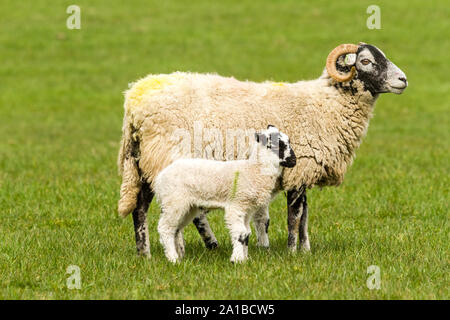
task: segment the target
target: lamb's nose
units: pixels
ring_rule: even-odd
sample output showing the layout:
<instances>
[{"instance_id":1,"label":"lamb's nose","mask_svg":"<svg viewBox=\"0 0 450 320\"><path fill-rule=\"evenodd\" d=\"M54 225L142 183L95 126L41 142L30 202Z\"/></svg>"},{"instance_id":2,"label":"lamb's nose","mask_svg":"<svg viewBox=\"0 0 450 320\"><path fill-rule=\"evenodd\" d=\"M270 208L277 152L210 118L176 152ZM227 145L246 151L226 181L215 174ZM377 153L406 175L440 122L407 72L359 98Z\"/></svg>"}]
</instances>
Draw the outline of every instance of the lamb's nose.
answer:
<instances>
[{"instance_id":1,"label":"lamb's nose","mask_svg":"<svg viewBox=\"0 0 450 320\"><path fill-rule=\"evenodd\" d=\"M407 82L407 81L406 77L402 77L404 76L398 78L398 79L406 84Z\"/></svg>"}]
</instances>

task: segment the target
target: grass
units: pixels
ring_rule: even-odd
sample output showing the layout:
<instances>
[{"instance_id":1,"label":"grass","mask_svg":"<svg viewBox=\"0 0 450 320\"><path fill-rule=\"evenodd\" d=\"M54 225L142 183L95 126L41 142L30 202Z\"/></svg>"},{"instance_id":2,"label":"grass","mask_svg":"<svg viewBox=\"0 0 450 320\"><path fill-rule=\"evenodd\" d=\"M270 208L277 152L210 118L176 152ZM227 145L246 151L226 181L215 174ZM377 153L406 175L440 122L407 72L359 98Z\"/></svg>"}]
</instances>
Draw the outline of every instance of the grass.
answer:
<instances>
[{"instance_id":1,"label":"grass","mask_svg":"<svg viewBox=\"0 0 450 320\"><path fill-rule=\"evenodd\" d=\"M373 1L315 1L313 5L292 0L284 2L240 0L225 2L137 1L119 2L78 0L82 21L81 30L68 30L66 9L73 1L22 1L2 0L0 4L0 80L0 299L406 299L449 299L449 293L449 103L449 4L445 1L378 1L381 11L381 30L368 30L366 9ZM185 70L233 75L239 79L289 81L316 77L322 72L327 54L335 45L361 41L377 45L407 74L410 86L402 96L384 95L378 101L369 131L342 186L309 191L311 253L288 254L285 197L281 194L271 206L270 251L255 248L255 236L251 237L249 252L252 259L245 265L230 265L231 244L220 213L212 214L210 220L221 246L214 252L205 250L193 226L186 229L187 253L183 264L171 265L165 259L155 231L159 208L152 202L149 214L150 220L152 260L136 258L131 218L122 221L116 214L120 180L117 174L116 159L121 131L123 92L129 83L147 74ZM66 286L66 267L77 264L81 270L82 290L69 290ZM379 265L381 273L381 290L369 290L366 285L369 265Z\"/></svg>"}]
</instances>

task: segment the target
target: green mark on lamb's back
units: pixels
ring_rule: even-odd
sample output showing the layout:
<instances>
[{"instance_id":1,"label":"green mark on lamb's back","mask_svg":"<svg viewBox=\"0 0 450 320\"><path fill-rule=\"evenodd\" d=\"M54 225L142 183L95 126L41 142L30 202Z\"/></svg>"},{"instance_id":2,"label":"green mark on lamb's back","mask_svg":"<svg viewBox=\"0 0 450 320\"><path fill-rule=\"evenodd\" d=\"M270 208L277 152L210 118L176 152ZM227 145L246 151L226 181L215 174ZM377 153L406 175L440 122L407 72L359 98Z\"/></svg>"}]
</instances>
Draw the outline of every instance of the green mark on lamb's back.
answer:
<instances>
[{"instance_id":1,"label":"green mark on lamb's back","mask_svg":"<svg viewBox=\"0 0 450 320\"><path fill-rule=\"evenodd\" d=\"M239 171L236 171L235 174L232 187L231 199L233 199L235 197L237 190L237 186L239 175Z\"/></svg>"}]
</instances>

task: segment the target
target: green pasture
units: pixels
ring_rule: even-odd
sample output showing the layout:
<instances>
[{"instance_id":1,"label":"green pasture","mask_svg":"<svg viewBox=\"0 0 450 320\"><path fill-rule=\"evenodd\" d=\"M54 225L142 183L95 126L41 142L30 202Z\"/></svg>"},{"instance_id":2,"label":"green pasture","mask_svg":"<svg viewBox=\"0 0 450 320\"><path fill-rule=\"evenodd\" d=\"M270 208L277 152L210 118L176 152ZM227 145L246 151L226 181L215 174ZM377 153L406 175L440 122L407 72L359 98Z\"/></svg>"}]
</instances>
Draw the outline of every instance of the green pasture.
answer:
<instances>
[{"instance_id":1,"label":"green pasture","mask_svg":"<svg viewBox=\"0 0 450 320\"><path fill-rule=\"evenodd\" d=\"M1 0L0 8L0 299L449 299L449 198L450 6L448 1L280 1L262 0L208 1L86 1L23 1ZM409 87L402 95L386 94L379 98L367 135L343 184L337 188L314 189L309 191L311 253L291 254L287 251L287 221L285 195L281 193L271 206L270 250L257 249L254 233L250 239L249 262L240 266L229 263L232 246L220 211L210 214L210 223L220 243L215 252L205 249L193 225L186 227L186 259L174 266L165 259L156 229L159 212L156 202L152 203L149 213L152 258L148 260L136 256L132 218L120 219L116 213L120 182L116 165L123 113L123 92L131 82L146 75L178 71L212 72L254 81L293 81L316 78L322 73L328 53L340 43L357 43L361 41L378 46L408 77ZM67 9L72 3L81 7L81 30L66 29ZM374 3L381 9L381 29L368 30L366 8ZM68 289L66 269L71 265L80 266L82 289ZM380 267L381 288L372 291L366 286L367 268L372 265Z\"/></svg>"}]
</instances>

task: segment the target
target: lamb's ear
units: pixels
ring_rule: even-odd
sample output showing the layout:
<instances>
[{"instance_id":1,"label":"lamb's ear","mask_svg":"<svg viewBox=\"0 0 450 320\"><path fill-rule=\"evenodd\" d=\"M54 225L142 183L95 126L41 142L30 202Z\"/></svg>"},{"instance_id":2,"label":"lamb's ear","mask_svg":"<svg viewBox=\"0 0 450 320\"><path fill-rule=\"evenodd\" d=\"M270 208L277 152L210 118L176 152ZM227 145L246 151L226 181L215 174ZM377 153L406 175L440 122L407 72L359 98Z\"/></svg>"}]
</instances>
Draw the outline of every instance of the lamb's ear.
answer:
<instances>
[{"instance_id":1,"label":"lamb's ear","mask_svg":"<svg viewBox=\"0 0 450 320\"><path fill-rule=\"evenodd\" d=\"M275 128L275 126L270 124L269 124L267 128L268 129L272 128L271 127Z\"/></svg>"},{"instance_id":2,"label":"lamb's ear","mask_svg":"<svg viewBox=\"0 0 450 320\"><path fill-rule=\"evenodd\" d=\"M255 135L257 143L258 142L259 143L263 146L267 146L267 145L269 141L268 142L268 137L264 134L260 133L256 133Z\"/></svg>"}]
</instances>

